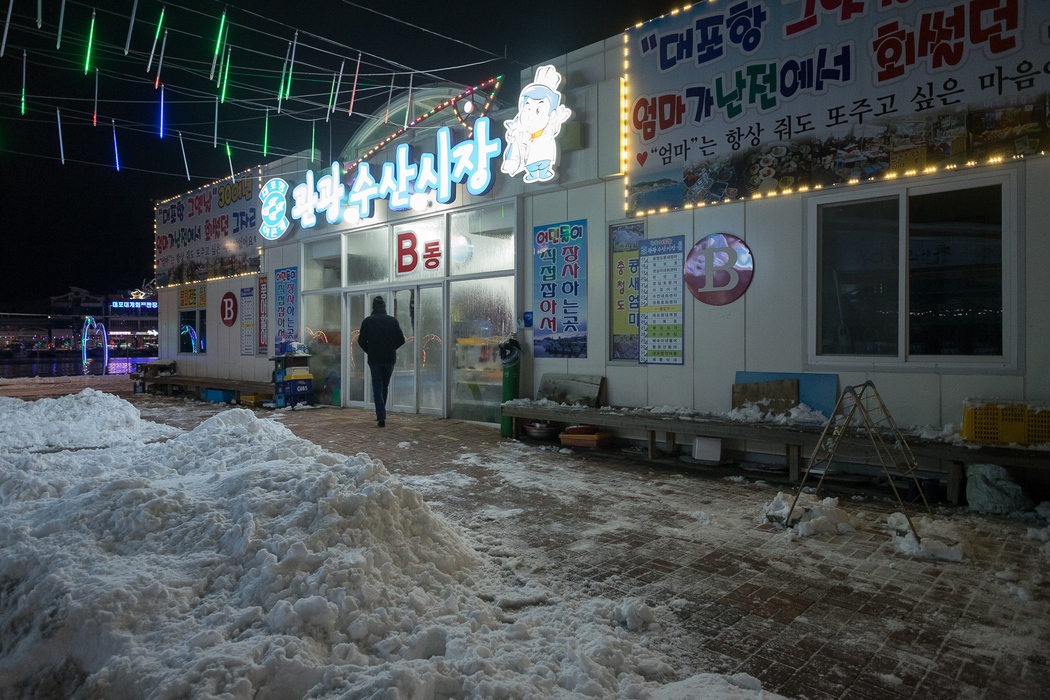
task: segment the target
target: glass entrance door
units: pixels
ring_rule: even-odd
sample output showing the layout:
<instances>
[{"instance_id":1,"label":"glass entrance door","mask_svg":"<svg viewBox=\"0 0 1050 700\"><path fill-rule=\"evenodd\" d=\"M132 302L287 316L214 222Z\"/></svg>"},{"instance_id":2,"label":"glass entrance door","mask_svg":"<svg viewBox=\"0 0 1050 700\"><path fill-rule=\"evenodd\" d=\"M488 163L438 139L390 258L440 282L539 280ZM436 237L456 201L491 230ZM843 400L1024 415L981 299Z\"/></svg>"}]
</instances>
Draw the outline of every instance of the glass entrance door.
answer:
<instances>
[{"instance_id":1,"label":"glass entrance door","mask_svg":"<svg viewBox=\"0 0 1050 700\"><path fill-rule=\"evenodd\" d=\"M344 393L344 404L373 408L371 378L366 355L357 342L361 323L371 312L373 299L380 295L386 300L388 313L397 319L407 341L398 351L388 399L388 411L445 414L444 373L444 297L441 285L424 287L411 287L347 294L347 330L345 337L350 337L350 346L346 351Z\"/></svg>"}]
</instances>

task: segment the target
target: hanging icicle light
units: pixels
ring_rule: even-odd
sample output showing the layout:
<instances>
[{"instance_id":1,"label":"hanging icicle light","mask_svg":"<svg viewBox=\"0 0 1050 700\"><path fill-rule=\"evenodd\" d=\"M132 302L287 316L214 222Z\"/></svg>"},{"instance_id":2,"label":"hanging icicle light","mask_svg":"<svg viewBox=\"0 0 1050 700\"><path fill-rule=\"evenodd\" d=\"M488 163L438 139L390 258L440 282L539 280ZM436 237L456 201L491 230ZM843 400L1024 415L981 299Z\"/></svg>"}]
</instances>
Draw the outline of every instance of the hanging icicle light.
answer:
<instances>
[{"instance_id":1,"label":"hanging icicle light","mask_svg":"<svg viewBox=\"0 0 1050 700\"><path fill-rule=\"evenodd\" d=\"M267 107L266 112L264 126L264 134L263 153L264 157L268 155L268 150L269 110Z\"/></svg>"},{"instance_id":2,"label":"hanging icicle light","mask_svg":"<svg viewBox=\"0 0 1050 700\"><path fill-rule=\"evenodd\" d=\"M311 147L310 156L312 161L316 159L314 155L315 151L316 135L316 121L311 121L312 126Z\"/></svg>"},{"instance_id":3,"label":"hanging icicle light","mask_svg":"<svg viewBox=\"0 0 1050 700\"><path fill-rule=\"evenodd\" d=\"M221 102L225 103L225 100L230 70L230 65L232 53L232 47L227 50L226 68L225 67L221 93Z\"/></svg>"},{"instance_id":4,"label":"hanging icicle light","mask_svg":"<svg viewBox=\"0 0 1050 700\"><path fill-rule=\"evenodd\" d=\"M334 102L336 79L336 75L333 73L332 85L331 86L329 104L328 108L326 111L326 122L329 122L329 117L332 111Z\"/></svg>"},{"instance_id":5,"label":"hanging icicle light","mask_svg":"<svg viewBox=\"0 0 1050 700\"><path fill-rule=\"evenodd\" d=\"M388 101L386 109L384 123L389 123L390 109L392 101L392 95L394 87L396 73L392 73L392 78L388 94Z\"/></svg>"},{"instance_id":6,"label":"hanging icicle light","mask_svg":"<svg viewBox=\"0 0 1050 700\"><path fill-rule=\"evenodd\" d=\"M56 107L56 114L57 120L61 162L64 166L65 163L64 152L64 145L63 141L61 120L60 111Z\"/></svg>"},{"instance_id":7,"label":"hanging icicle light","mask_svg":"<svg viewBox=\"0 0 1050 700\"><path fill-rule=\"evenodd\" d=\"M348 113L351 117L353 113L353 108L357 85L362 54L360 51L355 71L353 86Z\"/></svg>"},{"instance_id":8,"label":"hanging icicle light","mask_svg":"<svg viewBox=\"0 0 1050 700\"><path fill-rule=\"evenodd\" d=\"M22 80L21 103L21 115L25 115L25 97L26 75L26 67L27 55L25 50L23 50L23 63Z\"/></svg>"},{"instance_id":9,"label":"hanging icicle light","mask_svg":"<svg viewBox=\"0 0 1050 700\"><path fill-rule=\"evenodd\" d=\"M37 0L37 12L36 25L39 30L42 26L42 0Z\"/></svg>"},{"instance_id":10,"label":"hanging icicle light","mask_svg":"<svg viewBox=\"0 0 1050 700\"><path fill-rule=\"evenodd\" d=\"M117 171L120 172L120 167L119 154L117 146L117 141L115 129L115 119L111 120L112 124L113 142L114 150L115 166Z\"/></svg>"},{"instance_id":11,"label":"hanging icicle light","mask_svg":"<svg viewBox=\"0 0 1050 700\"><path fill-rule=\"evenodd\" d=\"M97 126L97 114L98 92L99 72L97 68L95 70L96 75L95 88L94 98L93 115L93 126Z\"/></svg>"},{"instance_id":12,"label":"hanging icicle light","mask_svg":"<svg viewBox=\"0 0 1050 700\"><path fill-rule=\"evenodd\" d=\"M57 33L56 40L56 49L60 49L62 29L64 22L64 16L66 4L66 0L62 0L60 10L60 14Z\"/></svg>"},{"instance_id":13,"label":"hanging icicle light","mask_svg":"<svg viewBox=\"0 0 1050 700\"><path fill-rule=\"evenodd\" d=\"M277 97L278 97L277 112L281 114L281 103L283 99L285 88L285 80L289 58L291 50L291 42L289 42L286 51L286 55L284 63L282 67L281 81Z\"/></svg>"},{"instance_id":14,"label":"hanging icicle light","mask_svg":"<svg viewBox=\"0 0 1050 700\"><path fill-rule=\"evenodd\" d=\"M157 25L155 36L146 70L147 74L150 71L158 40L159 40L164 19L165 8L163 5Z\"/></svg>"},{"instance_id":15,"label":"hanging icicle light","mask_svg":"<svg viewBox=\"0 0 1050 700\"><path fill-rule=\"evenodd\" d=\"M218 116L219 106L219 98L220 97L216 96L215 101L215 116L214 123L213 144L213 148L217 147Z\"/></svg>"},{"instance_id":16,"label":"hanging icicle light","mask_svg":"<svg viewBox=\"0 0 1050 700\"><path fill-rule=\"evenodd\" d=\"M296 53L298 34L298 30L296 30L293 40L291 52L291 56L288 68L288 77L285 86L285 99L290 99L290 89L294 67L295 53Z\"/></svg>"},{"instance_id":17,"label":"hanging icicle light","mask_svg":"<svg viewBox=\"0 0 1050 700\"><path fill-rule=\"evenodd\" d=\"M130 18L128 32L124 49L124 55L127 56L129 52L131 39L137 11L138 0L134 0Z\"/></svg>"},{"instance_id":18,"label":"hanging icicle light","mask_svg":"<svg viewBox=\"0 0 1050 700\"><path fill-rule=\"evenodd\" d=\"M232 151L227 140L226 144L226 152L228 159L231 175L231 181L235 182L235 177L233 168L232 163Z\"/></svg>"},{"instance_id":19,"label":"hanging icicle light","mask_svg":"<svg viewBox=\"0 0 1050 700\"><path fill-rule=\"evenodd\" d=\"M187 180L190 181L190 175L188 167L188 161L186 155L182 134L182 131L178 132L182 154L184 160L184 164L186 172Z\"/></svg>"},{"instance_id":20,"label":"hanging icicle light","mask_svg":"<svg viewBox=\"0 0 1050 700\"><path fill-rule=\"evenodd\" d=\"M160 109L159 130L159 134L160 138L164 138L164 87L162 84L160 87Z\"/></svg>"},{"instance_id":21,"label":"hanging icicle light","mask_svg":"<svg viewBox=\"0 0 1050 700\"><path fill-rule=\"evenodd\" d=\"M84 71L85 76L88 73L90 64L91 55L93 40L93 36L95 24L95 16L96 12L93 8L88 43Z\"/></svg>"},{"instance_id":22,"label":"hanging icicle light","mask_svg":"<svg viewBox=\"0 0 1050 700\"><path fill-rule=\"evenodd\" d=\"M404 129L408 128L411 110L412 102L412 94L413 78L413 74L410 73L410 81L408 93L408 97L405 116L403 127Z\"/></svg>"},{"instance_id":23,"label":"hanging icicle light","mask_svg":"<svg viewBox=\"0 0 1050 700\"><path fill-rule=\"evenodd\" d=\"M226 7L224 9L221 20L215 48L209 77L209 81L214 78L215 68L220 52L225 25L226 13Z\"/></svg>"},{"instance_id":24,"label":"hanging icicle light","mask_svg":"<svg viewBox=\"0 0 1050 700\"><path fill-rule=\"evenodd\" d=\"M345 58L341 64L332 101L330 107L329 112L334 114L335 105L338 100L338 94L341 87L341 82L345 65Z\"/></svg>"},{"instance_id":25,"label":"hanging icicle light","mask_svg":"<svg viewBox=\"0 0 1050 700\"><path fill-rule=\"evenodd\" d=\"M0 41L0 57L3 57L6 46L6 42L12 13L14 0L9 0L9 5L6 17L2 41Z\"/></svg>"},{"instance_id":26,"label":"hanging icicle light","mask_svg":"<svg viewBox=\"0 0 1050 700\"><path fill-rule=\"evenodd\" d=\"M166 41L168 34L168 30L165 29L160 53L158 61L158 70L155 81L155 90L160 85L159 80L161 73L166 47Z\"/></svg>"}]
</instances>

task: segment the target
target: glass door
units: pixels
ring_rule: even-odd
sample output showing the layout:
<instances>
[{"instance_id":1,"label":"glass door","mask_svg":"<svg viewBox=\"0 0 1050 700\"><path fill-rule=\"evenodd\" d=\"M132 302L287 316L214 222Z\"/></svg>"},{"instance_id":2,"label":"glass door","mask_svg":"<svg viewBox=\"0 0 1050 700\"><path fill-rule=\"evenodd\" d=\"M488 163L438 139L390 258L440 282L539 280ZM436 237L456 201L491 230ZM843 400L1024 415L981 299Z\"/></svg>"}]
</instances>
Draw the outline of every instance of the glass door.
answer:
<instances>
[{"instance_id":1,"label":"glass door","mask_svg":"<svg viewBox=\"0 0 1050 700\"><path fill-rule=\"evenodd\" d=\"M370 298L367 293L346 293L346 317L343 348L344 361L342 391L342 405L353 406L371 405L371 388L366 355L357 342L361 323L371 309Z\"/></svg>"},{"instance_id":2,"label":"glass door","mask_svg":"<svg viewBox=\"0 0 1050 700\"><path fill-rule=\"evenodd\" d=\"M445 416L445 397L444 378L445 354L444 331L445 326L444 311L444 294L441 286L419 287L419 306L417 332L418 360L419 371L418 378L419 412Z\"/></svg>"},{"instance_id":3,"label":"glass door","mask_svg":"<svg viewBox=\"0 0 1050 700\"><path fill-rule=\"evenodd\" d=\"M405 343L397 352L397 359L391 381L389 399L390 409L399 412L416 412L416 377L418 364L416 356L417 348L416 338L417 316L417 291L415 287L396 289L387 295L387 312L397 319L405 338Z\"/></svg>"}]
</instances>

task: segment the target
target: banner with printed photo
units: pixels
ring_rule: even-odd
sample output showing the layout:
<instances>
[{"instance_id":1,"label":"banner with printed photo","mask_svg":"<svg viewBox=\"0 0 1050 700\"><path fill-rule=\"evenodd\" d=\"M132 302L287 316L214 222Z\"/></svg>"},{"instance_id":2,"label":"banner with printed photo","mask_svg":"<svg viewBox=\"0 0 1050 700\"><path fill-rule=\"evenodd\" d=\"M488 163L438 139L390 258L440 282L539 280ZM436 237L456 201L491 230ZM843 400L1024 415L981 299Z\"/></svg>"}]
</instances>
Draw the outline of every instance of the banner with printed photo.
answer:
<instances>
[{"instance_id":1,"label":"banner with printed photo","mask_svg":"<svg viewBox=\"0 0 1050 700\"><path fill-rule=\"evenodd\" d=\"M155 260L157 286L167 286L260 271L257 204L257 179L243 172L234 183L227 179L155 206Z\"/></svg>"},{"instance_id":2,"label":"banner with printed photo","mask_svg":"<svg viewBox=\"0 0 1050 700\"><path fill-rule=\"evenodd\" d=\"M870 179L1040 153L1050 146L1047 103L1050 81L1050 4L1034 0L965 0L937 3L910 0L746 0L728 3L702 3L627 30L627 112L628 212L634 213Z\"/></svg>"},{"instance_id":3,"label":"banner with printed photo","mask_svg":"<svg viewBox=\"0 0 1050 700\"><path fill-rule=\"evenodd\" d=\"M534 228L534 357L587 358L587 265L586 246L587 224L586 219Z\"/></svg>"}]
</instances>

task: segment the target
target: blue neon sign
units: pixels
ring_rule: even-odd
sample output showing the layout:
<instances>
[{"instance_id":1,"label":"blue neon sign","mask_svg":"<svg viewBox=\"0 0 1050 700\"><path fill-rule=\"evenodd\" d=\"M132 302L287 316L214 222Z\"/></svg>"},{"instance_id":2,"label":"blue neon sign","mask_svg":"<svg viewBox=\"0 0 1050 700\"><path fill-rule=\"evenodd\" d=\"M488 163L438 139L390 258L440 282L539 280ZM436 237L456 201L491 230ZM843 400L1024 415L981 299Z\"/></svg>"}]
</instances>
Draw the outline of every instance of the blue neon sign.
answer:
<instances>
[{"instance_id":1,"label":"blue neon sign","mask_svg":"<svg viewBox=\"0 0 1050 700\"><path fill-rule=\"evenodd\" d=\"M398 144L392 162L383 163L375 176L369 163L360 163L349 187L341 181L339 162L333 162L330 173L316 178L312 170L307 171L303 182L295 186L291 193L293 203L289 209L287 198L289 184L281 178L273 178L263 186L260 196L263 202L260 232L266 239L275 240L284 234L290 224L289 217L307 229L316 226L318 213L324 212L328 224L340 223L351 210L362 220L374 216L375 201L386 199L391 212L409 209L416 198L432 196L439 203L446 204L455 201L457 185L462 183L472 195L485 195L494 184L493 161L501 156L503 146L499 137L490 137L491 123L487 116L475 121L472 138L453 145L451 128L447 126L438 129L436 153L424 152L415 162L408 144Z\"/></svg>"}]
</instances>

